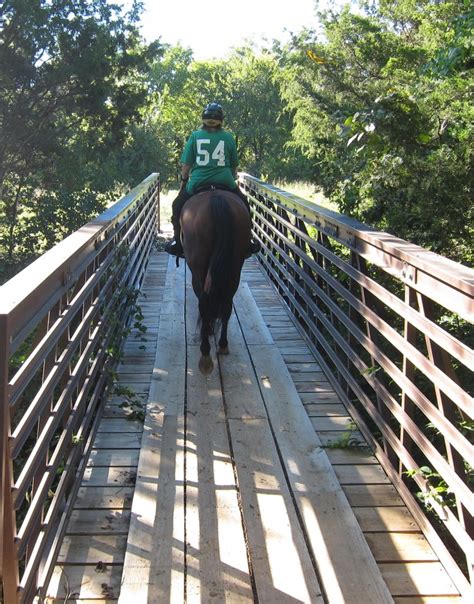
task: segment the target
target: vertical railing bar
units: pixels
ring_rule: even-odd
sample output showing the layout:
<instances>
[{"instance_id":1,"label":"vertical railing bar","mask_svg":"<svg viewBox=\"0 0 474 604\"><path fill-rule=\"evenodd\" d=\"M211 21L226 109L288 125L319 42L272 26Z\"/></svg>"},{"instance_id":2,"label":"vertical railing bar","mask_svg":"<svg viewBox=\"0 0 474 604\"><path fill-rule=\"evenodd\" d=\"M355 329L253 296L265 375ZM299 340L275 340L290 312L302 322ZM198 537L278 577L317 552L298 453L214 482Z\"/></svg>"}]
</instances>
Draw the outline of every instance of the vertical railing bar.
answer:
<instances>
[{"instance_id":1,"label":"vertical railing bar","mask_svg":"<svg viewBox=\"0 0 474 604\"><path fill-rule=\"evenodd\" d=\"M15 517L13 509L12 494L11 490L13 477L13 470L10 452L9 438L11 433L10 418L9 387L9 359L10 341L8 315L0 315L0 402L1 406L0 421L0 549L0 594L5 602L15 604L18 600L17 587L19 580L19 572L16 560L14 540L16 536Z\"/></svg>"},{"instance_id":2,"label":"vertical railing bar","mask_svg":"<svg viewBox=\"0 0 474 604\"><path fill-rule=\"evenodd\" d=\"M402 389L401 400L401 405L402 409L409 417L413 418L415 406L413 402L408 395L405 389ZM414 380L415 370L414 364L407 358L406 354L403 353L402 368L403 373L411 383ZM412 324L405 319L404 322L404 338L410 345L415 345L416 341L416 331ZM412 453L413 447L413 441L406 432L403 426L400 426L400 439L403 447L410 453ZM407 284L405 286L405 302L408 306L412 306L416 299L414 290ZM403 466L400 460L398 467L399 476L402 477L403 473Z\"/></svg>"},{"instance_id":3,"label":"vertical railing bar","mask_svg":"<svg viewBox=\"0 0 474 604\"><path fill-rule=\"evenodd\" d=\"M380 308L375 297L362 286L360 288L360 299L363 305L369 308L371 303L375 313L380 317L379 310ZM387 457L394 467L398 467L398 457L388 443L383 438L383 444ZM385 421L390 422L391 416L382 402L378 393L375 393L376 400L378 409ZM376 330L366 318L364 321L365 332L369 340L377 346L374 336ZM366 276L369 276L367 264L366 260L357 255L357 268L359 272ZM376 367L376 359L369 353L370 355L372 367Z\"/></svg>"},{"instance_id":4,"label":"vertical railing bar","mask_svg":"<svg viewBox=\"0 0 474 604\"><path fill-rule=\"evenodd\" d=\"M60 302L58 301L52 308L47 315L38 326L35 341L32 345L33 350L38 344L42 340L59 315L59 308ZM48 462L48 453L46 450L43 458L37 459L31 481L31 499L33 499L39 482ZM38 439L51 414L53 399L53 393L49 400L49 405L45 405L39 415L36 427L36 439ZM45 356L42 369L41 382L43 384L49 371L55 365L55 350ZM32 534L35 535L35 542L41 530L42 517L38 517L36 525L33 529ZM27 563L33 547L32 542L26 550L25 563Z\"/></svg>"}]
</instances>

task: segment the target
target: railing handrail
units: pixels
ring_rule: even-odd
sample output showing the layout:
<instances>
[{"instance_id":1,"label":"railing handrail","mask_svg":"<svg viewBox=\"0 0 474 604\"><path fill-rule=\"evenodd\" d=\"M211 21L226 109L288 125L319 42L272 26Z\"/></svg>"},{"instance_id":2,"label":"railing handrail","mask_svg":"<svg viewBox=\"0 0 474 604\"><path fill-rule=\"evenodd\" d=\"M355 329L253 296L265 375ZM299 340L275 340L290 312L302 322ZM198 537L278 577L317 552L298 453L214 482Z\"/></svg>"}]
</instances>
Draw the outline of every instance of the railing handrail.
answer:
<instances>
[{"instance_id":1,"label":"railing handrail","mask_svg":"<svg viewBox=\"0 0 474 604\"><path fill-rule=\"evenodd\" d=\"M414 280L416 276L410 274L410 267L424 272L450 288L455 288L467 296L464 306L457 308L455 312L462 313L464 319L472 322L474 318L474 309L472 302L474 295L474 270L424 248L396 237L387 232L379 231L353 218L349 217L287 192L258 178L246 173L239 173L241 183L245 179L252 183L256 190L260 189L269 199L273 198L293 213L313 224L322 232L337 240L378 266L387 270L398 271L400 278ZM388 261L387 254L402 265L393 264L392 269ZM362 242L372 246L374 250L364 249ZM444 290L439 296L441 304L447 303L443 298ZM383 255L377 256L376 249ZM431 292L435 297L437 292Z\"/></svg>"},{"instance_id":2,"label":"railing handrail","mask_svg":"<svg viewBox=\"0 0 474 604\"><path fill-rule=\"evenodd\" d=\"M100 240L110 228L119 223L126 213L131 211L148 189L157 176L156 172L152 174L101 214L83 226L47 251L0 287L0 316L13 314L21 316L23 305L34 296L36 305L42 299L47 302L49 293L53 291L57 292L57 287L61 284L65 288L88 260L91 253L96 253L96 246L100 244Z\"/></svg>"}]
</instances>

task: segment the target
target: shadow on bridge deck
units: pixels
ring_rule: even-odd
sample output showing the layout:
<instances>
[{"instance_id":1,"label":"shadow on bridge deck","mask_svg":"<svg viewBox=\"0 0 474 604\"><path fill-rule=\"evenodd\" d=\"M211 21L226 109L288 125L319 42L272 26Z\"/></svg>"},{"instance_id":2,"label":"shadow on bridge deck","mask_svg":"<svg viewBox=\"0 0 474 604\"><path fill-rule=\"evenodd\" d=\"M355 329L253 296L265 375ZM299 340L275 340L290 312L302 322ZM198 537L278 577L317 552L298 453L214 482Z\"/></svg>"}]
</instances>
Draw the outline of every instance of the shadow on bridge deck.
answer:
<instances>
[{"instance_id":1,"label":"shadow on bridge deck","mask_svg":"<svg viewBox=\"0 0 474 604\"><path fill-rule=\"evenodd\" d=\"M147 328L145 343L139 330L128 338L119 372L120 390L110 398L49 590L50 601L165 602L343 602L357 604L458 602L458 593L375 458L371 455L282 303L254 259L247 261L229 329L230 356L221 358L213 374L206 379L197 371L198 347L195 298L187 282L184 262L177 270L165 253L155 253L151 258L140 303ZM145 421L141 419L141 403L148 403Z\"/></svg>"}]
</instances>

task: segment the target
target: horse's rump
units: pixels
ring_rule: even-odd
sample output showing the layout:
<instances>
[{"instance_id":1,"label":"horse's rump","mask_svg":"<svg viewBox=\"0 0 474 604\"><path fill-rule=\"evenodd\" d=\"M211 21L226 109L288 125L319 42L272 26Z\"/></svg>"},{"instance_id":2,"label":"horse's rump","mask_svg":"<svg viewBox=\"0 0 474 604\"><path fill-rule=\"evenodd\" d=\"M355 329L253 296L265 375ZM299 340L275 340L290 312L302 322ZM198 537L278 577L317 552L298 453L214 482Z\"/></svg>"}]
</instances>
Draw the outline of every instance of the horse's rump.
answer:
<instances>
[{"instance_id":1,"label":"horse's rump","mask_svg":"<svg viewBox=\"0 0 474 604\"><path fill-rule=\"evenodd\" d=\"M201 285L202 289L194 292L199 297L203 290L210 294L211 288L219 297L230 289L233 295L237 287L243 262L249 244L251 227L249 214L240 198L231 192L221 191L209 191L191 197L184 206L181 216L181 222L183 238L183 246L187 262L193 274L193 287Z\"/></svg>"}]
</instances>

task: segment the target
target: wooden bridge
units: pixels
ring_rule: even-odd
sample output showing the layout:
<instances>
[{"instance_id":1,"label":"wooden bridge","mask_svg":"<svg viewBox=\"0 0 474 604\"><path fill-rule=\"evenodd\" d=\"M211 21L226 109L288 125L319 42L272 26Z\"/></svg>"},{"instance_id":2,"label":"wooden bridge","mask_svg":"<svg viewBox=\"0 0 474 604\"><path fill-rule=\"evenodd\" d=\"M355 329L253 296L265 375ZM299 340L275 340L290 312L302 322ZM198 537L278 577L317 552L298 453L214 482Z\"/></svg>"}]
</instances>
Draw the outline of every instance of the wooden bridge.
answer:
<instances>
[{"instance_id":1,"label":"wooden bridge","mask_svg":"<svg viewBox=\"0 0 474 604\"><path fill-rule=\"evenodd\" d=\"M472 351L444 327L443 315L472 322L473 271L287 194L246 174L240 177L254 210L255 233L264 248L258 259L247 259L229 330L230 356L219 357L215 372L206 379L198 371L197 309L184 261L179 267L153 245L159 222L158 178L154 174L111 209L58 246L0 289L0 384L2 395L2 546L0 562L4 602L240 602L455 603L470 600L472 557L472 499L465 462L472 464L472 448L465 433L473 409L466 378L473 365ZM417 504L416 491L426 505Z\"/></svg>"}]
</instances>

